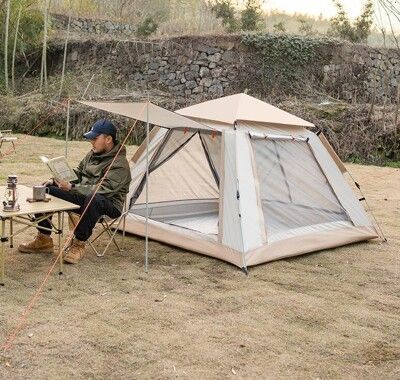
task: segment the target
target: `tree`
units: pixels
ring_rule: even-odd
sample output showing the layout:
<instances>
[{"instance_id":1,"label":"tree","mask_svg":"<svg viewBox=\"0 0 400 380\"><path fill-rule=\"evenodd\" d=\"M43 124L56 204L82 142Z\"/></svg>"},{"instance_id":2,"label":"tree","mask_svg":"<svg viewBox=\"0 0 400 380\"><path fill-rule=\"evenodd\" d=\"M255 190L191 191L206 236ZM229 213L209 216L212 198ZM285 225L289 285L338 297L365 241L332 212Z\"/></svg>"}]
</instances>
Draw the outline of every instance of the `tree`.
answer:
<instances>
[{"instance_id":1,"label":"tree","mask_svg":"<svg viewBox=\"0 0 400 380\"><path fill-rule=\"evenodd\" d=\"M221 19L223 27L229 32L236 32L239 28L238 22L235 16L235 8L232 4L231 0L216 0L214 4L212 5L211 9L217 18Z\"/></svg>"},{"instance_id":2,"label":"tree","mask_svg":"<svg viewBox=\"0 0 400 380\"><path fill-rule=\"evenodd\" d=\"M0 67L3 79L1 82L7 92L9 78L9 62L11 59L11 69L12 87L15 88L15 67L16 63L20 57L24 57L28 67L29 65L28 59L26 53L35 51L41 43L43 36L43 15L39 8L42 0L13 0L9 1L10 7L9 11L7 6L8 1L2 1L3 8L2 9L4 17L0 17L0 27L4 32L0 53L0 59L4 60L4 66Z\"/></svg>"},{"instance_id":3,"label":"tree","mask_svg":"<svg viewBox=\"0 0 400 380\"><path fill-rule=\"evenodd\" d=\"M356 20L354 25L356 38L360 42L366 42L369 35L370 34L373 21L374 7L372 0L368 0L364 5L362 13Z\"/></svg>"},{"instance_id":4,"label":"tree","mask_svg":"<svg viewBox=\"0 0 400 380\"><path fill-rule=\"evenodd\" d=\"M262 14L260 0L247 0L245 8L241 13L241 29L245 31L253 31L257 30L261 28L263 19Z\"/></svg>"},{"instance_id":5,"label":"tree","mask_svg":"<svg viewBox=\"0 0 400 380\"><path fill-rule=\"evenodd\" d=\"M5 88L7 93L8 91L8 38L9 30L10 10L10 0L7 0L6 5L6 15L5 26L5 30L4 35L5 33L4 42L4 67L5 83Z\"/></svg>"},{"instance_id":6,"label":"tree","mask_svg":"<svg viewBox=\"0 0 400 380\"><path fill-rule=\"evenodd\" d=\"M349 17L345 11L342 3L338 0L333 0L337 10L337 15L331 19L331 24L328 34L353 42L366 42L371 31L373 14L374 10L373 4L373 0L367 0L363 8L361 15L357 18L353 24L350 21Z\"/></svg>"}]
</instances>

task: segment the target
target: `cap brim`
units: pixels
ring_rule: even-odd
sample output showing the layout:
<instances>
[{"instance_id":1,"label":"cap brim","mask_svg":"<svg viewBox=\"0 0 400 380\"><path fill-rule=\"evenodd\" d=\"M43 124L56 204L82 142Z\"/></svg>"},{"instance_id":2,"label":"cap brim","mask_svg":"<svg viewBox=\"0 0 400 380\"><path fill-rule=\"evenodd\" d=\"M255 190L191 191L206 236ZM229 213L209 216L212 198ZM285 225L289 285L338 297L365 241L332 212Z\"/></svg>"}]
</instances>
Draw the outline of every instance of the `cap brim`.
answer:
<instances>
[{"instance_id":1,"label":"cap brim","mask_svg":"<svg viewBox=\"0 0 400 380\"><path fill-rule=\"evenodd\" d=\"M90 131L88 132L83 134L83 137L89 140L92 140L99 136L100 134L93 132L94 131Z\"/></svg>"}]
</instances>

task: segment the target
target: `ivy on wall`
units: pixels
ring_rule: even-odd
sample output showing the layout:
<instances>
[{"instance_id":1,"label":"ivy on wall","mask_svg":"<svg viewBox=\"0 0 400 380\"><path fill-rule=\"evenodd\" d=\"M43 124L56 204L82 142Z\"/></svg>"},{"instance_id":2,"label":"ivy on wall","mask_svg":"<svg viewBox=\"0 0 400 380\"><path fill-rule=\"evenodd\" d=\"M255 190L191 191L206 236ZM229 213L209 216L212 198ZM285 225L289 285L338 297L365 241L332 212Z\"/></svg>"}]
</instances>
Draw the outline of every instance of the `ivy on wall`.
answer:
<instances>
[{"instance_id":1,"label":"ivy on wall","mask_svg":"<svg viewBox=\"0 0 400 380\"><path fill-rule=\"evenodd\" d=\"M313 75L322 75L322 66L327 60L327 52L332 52L332 45L339 42L328 38L314 38L305 36L301 36L282 34L277 35L262 33L248 33L242 35L242 43L248 47L253 48L261 60L263 75L263 84L275 87L279 86L284 90L288 90L297 88L304 83L304 80L310 80Z\"/></svg>"}]
</instances>

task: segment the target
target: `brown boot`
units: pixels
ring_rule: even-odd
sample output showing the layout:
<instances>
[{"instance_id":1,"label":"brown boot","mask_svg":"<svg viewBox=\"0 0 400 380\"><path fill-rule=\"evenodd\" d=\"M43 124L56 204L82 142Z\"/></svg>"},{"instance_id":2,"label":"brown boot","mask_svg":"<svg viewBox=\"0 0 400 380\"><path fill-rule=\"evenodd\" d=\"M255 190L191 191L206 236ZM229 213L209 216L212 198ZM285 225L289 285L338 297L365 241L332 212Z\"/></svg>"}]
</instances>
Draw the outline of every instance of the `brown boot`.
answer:
<instances>
[{"instance_id":1,"label":"brown boot","mask_svg":"<svg viewBox=\"0 0 400 380\"><path fill-rule=\"evenodd\" d=\"M34 240L28 243L19 245L18 250L23 253L53 253L54 249L53 239L48 235L43 234L39 232L37 236L36 236Z\"/></svg>"},{"instance_id":2,"label":"brown boot","mask_svg":"<svg viewBox=\"0 0 400 380\"><path fill-rule=\"evenodd\" d=\"M84 241L80 241L75 238L74 238L72 243L70 247L67 250L67 252L65 256L64 255L64 260L66 263L75 264L79 261L81 260L84 255L85 251L85 246L86 242Z\"/></svg>"}]
</instances>

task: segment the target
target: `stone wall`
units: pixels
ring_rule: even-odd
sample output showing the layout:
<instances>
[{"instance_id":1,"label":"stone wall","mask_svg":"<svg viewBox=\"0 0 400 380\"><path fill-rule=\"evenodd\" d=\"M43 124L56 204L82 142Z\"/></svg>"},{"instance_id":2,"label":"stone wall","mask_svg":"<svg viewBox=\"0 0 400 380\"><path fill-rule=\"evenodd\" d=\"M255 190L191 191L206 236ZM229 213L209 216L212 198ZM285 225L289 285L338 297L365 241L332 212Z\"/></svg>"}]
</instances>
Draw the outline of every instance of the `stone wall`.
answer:
<instances>
[{"instance_id":1,"label":"stone wall","mask_svg":"<svg viewBox=\"0 0 400 380\"><path fill-rule=\"evenodd\" d=\"M225 36L227 37L209 37L205 40L201 37L184 37L171 40L152 43L151 42L105 41L94 44L89 41L82 43L75 42L70 44L67 60L67 70L76 69L89 66L107 68L113 72L114 81L113 85L133 88L136 90L155 89L163 90L175 97L178 104L187 104L218 97L238 91L242 91L250 85L252 81L257 81L257 67L254 63L251 52L241 44L239 37ZM53 63L58 56L57 71L61 62L61 51L53 50Z\"/></svg>"},{"instance_id":2,"label":"stone wall","mask_svg":"<svg viewBox=\"0 0 400 380\"><path fill-rule=\"evenodd\" d=\"M138 90L145 89L160 89L172 95L179 104L189 104L249 89L254 93L266 96L270 95L271 89L263 83L264 67L261 56L254 48L246 47L241 41L241 35L224 36L184 37L152 42L121 41L83 42L74 42L69 45L67 70L88 66L106 68L112 72L114 89L120 85ZM324 46L326 51L322 60L313 63L313 71L320 74L308 78L318 89L322 89L332 96L360 102L369 101L374 98L376 102L392 101L396 99L399 86L400 59L399 51L392 49L377 49L359 45L335 42ZM56 70L60 67L63 45L53 48L52 60ZM275 87L279 88L279 82Z\"/></svg>"},{"instance_id":3,"label":"stone wall","mask_svg":"<svg viewBox=\"0 0 400 380\"><path fill-rule=\"evenodd\" d=\"M323 66L324 74L324 78L323 82L326 89L331 90L342 98L354 101L373 101L382 102L386 100L395 101L398 95L400 83L400 51L396 49L373 48L361 45L349 44L342 44L334 53L331 62Z\"/></svg>"},{"instance_id":4,"label":"stone wall","mask_svg":"<svg viewBox=\"0 0 400 380\"><path fill-rule=\"evenodd\" d=\"M108 20L99 20L84 18L71 18L70 29L71 32L99 35L104 34L108 35L123 36L129 37L135 35L136 28L129 24L123 24ZM68 16L55 14L51 14L51 20L53 28L60 30L67 30L68 26Z\"/></svg>"}]
</instances>

